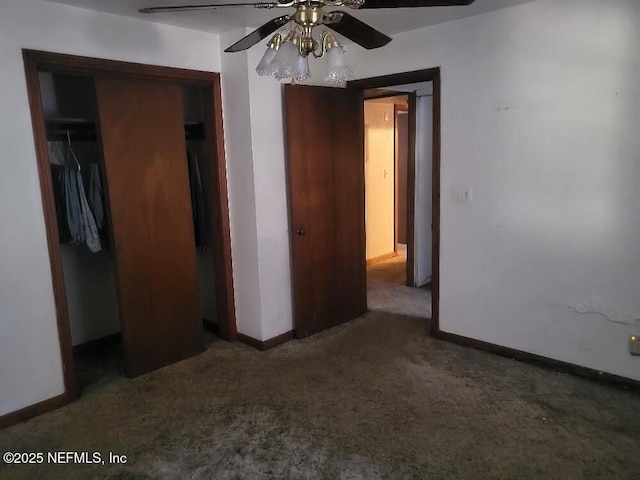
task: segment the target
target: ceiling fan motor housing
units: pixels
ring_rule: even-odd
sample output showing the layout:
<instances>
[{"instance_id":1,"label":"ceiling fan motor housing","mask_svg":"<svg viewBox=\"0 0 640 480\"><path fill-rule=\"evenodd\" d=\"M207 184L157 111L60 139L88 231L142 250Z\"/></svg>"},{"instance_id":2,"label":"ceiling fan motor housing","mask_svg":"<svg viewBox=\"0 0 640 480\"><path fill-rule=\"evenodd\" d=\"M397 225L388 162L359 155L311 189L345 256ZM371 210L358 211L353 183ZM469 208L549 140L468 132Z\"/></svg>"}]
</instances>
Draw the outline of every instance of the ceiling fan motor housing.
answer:
<instances>
[{"instance_id":1,"label":"ceiling fan motor housing","mask_svg":"<svg viewBox=\"0 0 640 480\"><path fill-rule=\"evenodd\" d=\"M323 5L324 4L312 2L297 5L295 14L293 16L293 20L302 27L304 34L302 35L300 49L301 53L305 56L312 52L315 52L318 46L318 42L312 37L312 31L315 26L322 25L325 15L322 9Z\"/></svg>"}]
</instances>

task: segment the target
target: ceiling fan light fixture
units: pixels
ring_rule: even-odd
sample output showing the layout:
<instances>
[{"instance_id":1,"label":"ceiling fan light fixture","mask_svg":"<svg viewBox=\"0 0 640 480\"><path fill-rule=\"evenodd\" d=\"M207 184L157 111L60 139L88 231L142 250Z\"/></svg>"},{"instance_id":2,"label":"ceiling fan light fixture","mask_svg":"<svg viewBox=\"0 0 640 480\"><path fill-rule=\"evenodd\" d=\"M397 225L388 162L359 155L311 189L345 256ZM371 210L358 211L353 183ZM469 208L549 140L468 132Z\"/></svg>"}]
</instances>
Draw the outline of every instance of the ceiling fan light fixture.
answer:
<instances>
[{"instance_id":1,"label":"ceiling fan light fixture","mask_svg":"<svg viewBox=\"0 0 640 480\"><path fill-rule=\"evenodd\" d=\"M279 80L286 78L295 78L298 73L299 64L298 59L300 56L298 48L291 40L285 40L280 47L272 61L266 66L266 74L268 74Z\"/></svg>"},{"instance_id":2,"label":"ceiling fan light fixture","mask_svg":"<svg viewBox=\"0 0 640 480\"><path fill-rule=\"evenodd\" d=\"M330 34L326 36L326 42L327 72L324 80L334 84L343 85L349 80L354 79L354 73L350 66L346 62L346 58L344 50L341 44Z\"/></svg>"},{"instance_id":3,"label":"ceiling fan light fixture","mask_svg":"<svg viewBox=\"0 0 640 480\"><path fill-rule=\"evenodd\" d=\"M276 33L271 39L267 45L267 49L264 54L261 60L255 69L258 74L262 76L272 74L270 70L269 66L275 57L282 44L282 38L280 33Z\"/></svg>"},{"instance_id":4,"label":"ceiling fan light fixture","mask_svg":"<svg viewBox=\"0 0 640 480\"><path fill-rule=\"evenodd\" d=\"M280 16L269 21L225 49L224 52L240 52L248 49L278 30L282 29L272 37L262 58L256 67L256 72L260 75L271 75L277 79L290 78L297 80L303 80L309 77L308 57L323 58L326 54L328 68L325 80L337 84L343 84L354 77L353 70L346 64L343 46L328 31L324 31L321 44L314 37L313 32L315 28L324 25L357 44L369 50L383 47L392 41L391 37L379 31L343 10L325 11L325 7L346 7L350 9L380 9L458 6L473 4L476 0L263 0L251 2L245 0L239 2L149 7L140 9L140 13L151 13L217 9L223 7L233 7L250 6L258 8L295 8L295 13ZM288 31L287 37L283 40L282 36ZM287 23L293 27L286 28Z\"/></svg>"},{"instance_id":5,"label":"ceiling fan light fixture","mask_svg":"<svg viewBox=\"0 0 640 480\"><path fill-rule=\"evenodd\" d=\"M299 55L298 60L297 73L295 77L294 77L296 81L303 81L309 78L310 74L309 64L308 60L308 56Z\"/></svg>"}]
</instances>

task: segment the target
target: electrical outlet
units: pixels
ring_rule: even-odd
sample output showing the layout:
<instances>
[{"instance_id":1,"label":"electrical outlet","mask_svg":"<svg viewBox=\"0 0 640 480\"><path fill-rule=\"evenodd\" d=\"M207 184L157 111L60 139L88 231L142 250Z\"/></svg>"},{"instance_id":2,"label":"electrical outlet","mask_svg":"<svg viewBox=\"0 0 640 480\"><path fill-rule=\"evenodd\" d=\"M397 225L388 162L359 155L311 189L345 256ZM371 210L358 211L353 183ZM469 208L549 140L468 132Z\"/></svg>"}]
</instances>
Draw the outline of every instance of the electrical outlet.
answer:
<instances>
[{"instance_id":1,"label":"electrical outlet","mask_svg":"<svg viewBox=\"0 0 640 480\"><path fill-rule=\"evenodd\" d=\"M629 353L632 355L640 355L640 335L632 335L629 340Z\"/></svg>"}]
</instances>

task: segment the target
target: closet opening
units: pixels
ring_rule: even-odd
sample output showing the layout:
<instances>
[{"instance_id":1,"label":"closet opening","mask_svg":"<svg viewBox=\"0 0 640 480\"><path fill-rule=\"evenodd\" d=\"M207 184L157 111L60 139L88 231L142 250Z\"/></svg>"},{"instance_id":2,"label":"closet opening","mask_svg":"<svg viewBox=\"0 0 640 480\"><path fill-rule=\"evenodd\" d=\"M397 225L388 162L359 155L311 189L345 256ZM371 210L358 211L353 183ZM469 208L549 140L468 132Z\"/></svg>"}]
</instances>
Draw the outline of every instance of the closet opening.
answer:
<instances>
[{"instance_id":1,"label":"closet opening","mask_svg":"<svg viewBox=\"0 0 640 480\"><path fill-rule=\"evenodd\" d=\"M198 281L198 288L203 325L205 332L205 345L213 342L219 333L216 294L216 280L214 250L212 246L211 229L214 217L209 199L215 194L210 183L202 180L212 177L211 167L212 163L208 157L207 140L205 134L205 106L204 97L205 93L202 88L189 86L183 88L183 110L187 148L187 158L196 254Z\"/></svg>"},{"instance_id":2,"label":"closet opening","mask_svg":"<svg viewBox=\"0 0 640 480\"><path fill-rule=\"evenodd\" d=\"M88 77L39 72L39 79L46 130L48 158L54 195L58 241L62 263L77 389L81 392L93 384L124 375L124 361L121 346L121 327L118 308L114 259L112 253L111 231L108 227L108 205L104 196L104 167L96 126L98 121L94 80Z\"/></svg>"},{"instance_id":3,"label":"closet opening","mask_svg":"<svg viewBox=\"0 0 640 480\"><path fill-rule=\"evenodd\" d=\"M39 72L39 80L47 137L47 147L54 193L56 217L74 359L74 372L79 393L97 383L104 383L123 376L125 370L116 282L116 264L112 254L113 242L109 226L107 190L98 127L99 121L94 80L88 77ZM214 193L209 182L203 181L211 176L205 128L205 112L202 88L187 86L182 88L182 103L188 175L194 243L197 265L199 307L203 322L205 346L212 343L219 333L215 289L215 271L210 229L212 221L211 204L208 200Z\"/></svg>"},{"instance_id":4,"label":"closet opening","mask_svg":"<svg viewBox=\"0 0 640 480\"><path fill-rule=\"evenodd\" d=\"M224 340L234 340L237 334L235 319L220 86L219 74L24 50L24 56L45 217L65 389L64 401L73 401L79 392L124 376L134 377L201 353L214 338L211 331Z\"/></svg>"}]
</instances>

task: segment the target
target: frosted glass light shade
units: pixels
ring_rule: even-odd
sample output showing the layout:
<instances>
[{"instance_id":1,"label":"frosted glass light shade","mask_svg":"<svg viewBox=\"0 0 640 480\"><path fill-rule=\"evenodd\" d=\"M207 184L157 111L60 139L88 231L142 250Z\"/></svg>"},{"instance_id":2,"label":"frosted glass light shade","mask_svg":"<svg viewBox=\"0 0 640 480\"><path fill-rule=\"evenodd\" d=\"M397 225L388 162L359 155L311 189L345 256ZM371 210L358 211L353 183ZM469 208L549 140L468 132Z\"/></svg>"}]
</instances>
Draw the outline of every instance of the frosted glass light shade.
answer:
<instances>
[{"instance_id":1,"label":"frosted glass light shade","mask_svg":"<svg viewBox=\"0 0 640 480\"><path fill-rule=\"evenodd\" d=\"M298 81L303 81L310 77L310 73L308 60L308 56L304 57L300 55L298 55L297 73L294 79Z\"/></svg>"},{"instance_id":2,"label":"frosted glass light shade","mask_svg":"<svg viewBox=\"0 0 640 480\"><path fill-rule=\"evenodd\" d=\"M269 65L276 55L278 50L271 48L267 48L267 49L263 56L261 60L255 69L258 74L262 76L267 75L271 75L270 68L269 70Z\"/></svg>"},{"instance_id":3,"label":"frosted glass light shade","mask_svg":"<svg viewBox=\"0 0 640 480\"><path fill-rule=\"evenodd\" d=\"M331 83L339 84L343 84L348 80L352 79L354 76L353 70L347 65L344 50L339 46L331 48L326 52L327 60L327 72L325 80Z\"/></svg>"},{"instance_id":4,"label":"frosted glass light shade","mask_svg":"<svg viewBox=\"0 0 640 480\"><path fill-rule=\"evenodd\" d=\"M300 57L297 47L290 41L285 41L277 52L274 58L267 66L267 73L278 79L288 78L297 76L298 68L298 57Z\"/></svg>"}]
</instances>

